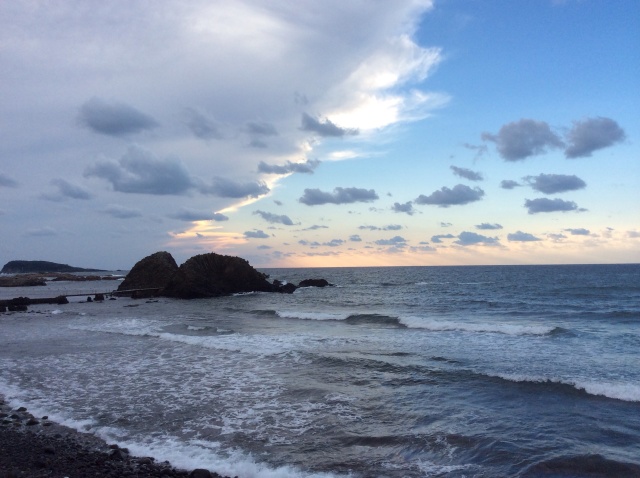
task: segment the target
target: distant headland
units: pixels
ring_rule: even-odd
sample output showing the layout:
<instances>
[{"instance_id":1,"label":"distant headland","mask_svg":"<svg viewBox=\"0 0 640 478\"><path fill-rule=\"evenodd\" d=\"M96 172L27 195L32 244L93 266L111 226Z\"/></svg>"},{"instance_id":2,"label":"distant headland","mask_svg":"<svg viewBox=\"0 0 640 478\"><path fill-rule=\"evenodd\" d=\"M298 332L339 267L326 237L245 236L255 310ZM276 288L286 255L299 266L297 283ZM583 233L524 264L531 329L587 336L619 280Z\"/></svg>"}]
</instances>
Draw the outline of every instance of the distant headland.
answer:
<instances>
[{"instance_id":1,"label":"distant headland","mask_svg":"<svg viewBox=\"0 0 640 478\"><path fill-rule=\"evenodd\" d=\"M9 274L24 273L45 273L50 272L61 273L84 272L104 272L104 270L98 269L90 269L75 267L66 264L62 264L46 261L13 260L5 264L0 272L1 273Z\"/></svg>"}]
</instances>

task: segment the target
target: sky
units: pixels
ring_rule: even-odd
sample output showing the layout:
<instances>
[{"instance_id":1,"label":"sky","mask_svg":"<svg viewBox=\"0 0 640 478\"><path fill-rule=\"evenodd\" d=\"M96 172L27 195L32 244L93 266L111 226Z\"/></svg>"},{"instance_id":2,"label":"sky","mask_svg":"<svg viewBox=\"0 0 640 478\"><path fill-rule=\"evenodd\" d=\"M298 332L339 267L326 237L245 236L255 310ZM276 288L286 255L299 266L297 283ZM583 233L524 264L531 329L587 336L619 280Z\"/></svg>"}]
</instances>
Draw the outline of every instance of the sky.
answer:
<instances>
[{"instance_id":1,"label":"sky","mask_svg":"<svg viewBox=\"0 0 640 478\"><path fill-rule=\"evenodd\" d=\"M0 260L43 260L104 269L129 269L140 259L159 250L170 251L180 264L193 255L210 252L244 257L255 267L288 267L612 263L640 262L640 5L637 0L393 0L269 0L46 1L20 0L0 4Z\"/></svg>"}]
</instances>

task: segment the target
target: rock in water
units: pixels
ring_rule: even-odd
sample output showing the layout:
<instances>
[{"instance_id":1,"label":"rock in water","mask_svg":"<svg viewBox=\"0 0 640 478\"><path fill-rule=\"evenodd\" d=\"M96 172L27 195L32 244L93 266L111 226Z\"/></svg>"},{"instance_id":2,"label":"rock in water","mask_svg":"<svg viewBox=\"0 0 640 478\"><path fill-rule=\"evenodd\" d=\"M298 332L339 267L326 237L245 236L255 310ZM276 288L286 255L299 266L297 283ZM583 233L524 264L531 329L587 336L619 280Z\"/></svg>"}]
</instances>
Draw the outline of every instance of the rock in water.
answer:
<instances>
[{"instance_id":1,"label":"rock in water","mask_svg":"<svg viewBox=\"0 0 640 478\"><path fill-rule=\"evenodd\" d=\"M332 286L329 282L324 279L306 279L308 280L304 280L299 283L299 287L321 287Z\"/></svg>"},{"instance_id":2,"label":"rock in water","mask_svg":"<svg viewBox=\"0 0 640 478\"><path fill-rule=\"evenodd\" d=\"M207 253L194 256L185 262L173 276L170 281L160 294L164 296L186 299L216 297L235 293L260 291L273 292L275 287L267 281L265 274L258 272L244 259L237 257L221 255L214 253Z\"/></svg>"},{"instance_id":3,"label":"rock in water","mask_svg":"<svg viewBox=\"0 0 640 478\"><path fill-rule=\"evenodd\" d=\"M123 282L118 286L118 291L135 289L158 288L162 289L167 285L173 276L179 269L177 263L170 253L163 251L148 256L137 262L128 274Z\"/></svg>"}]
</instances>

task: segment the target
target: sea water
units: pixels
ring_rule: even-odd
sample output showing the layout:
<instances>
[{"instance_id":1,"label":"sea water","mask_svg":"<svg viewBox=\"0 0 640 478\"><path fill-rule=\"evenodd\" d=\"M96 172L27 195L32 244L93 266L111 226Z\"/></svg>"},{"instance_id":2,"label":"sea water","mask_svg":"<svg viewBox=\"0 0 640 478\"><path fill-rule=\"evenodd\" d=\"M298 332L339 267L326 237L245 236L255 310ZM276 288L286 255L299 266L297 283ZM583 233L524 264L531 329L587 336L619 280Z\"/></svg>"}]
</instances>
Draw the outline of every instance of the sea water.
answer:
<instances>
[{"instance_id":1,"label":"sea water","mask_svg":"<svg viewBox=\"0 0 640 478\"><path fill-rule=\"evenodd\" d=\"M306 278L325 278L336 287L298 289L293 295L258 293L194 301L121 299L87 303L85 297L74 297L69 305L32 305L27 313L0 314L0 392L13 404L127 447L132 453L168 460L180 468L205 468L240 478L336 476L369 477L640 476L640 265L573 265L569 266L511 266L280 269L264 270L274 279L296 283ZM0 289L1 298L101 292L117 288L115 280L98 283L53 283L41 288Z\"/></svg>"}]
</instances>

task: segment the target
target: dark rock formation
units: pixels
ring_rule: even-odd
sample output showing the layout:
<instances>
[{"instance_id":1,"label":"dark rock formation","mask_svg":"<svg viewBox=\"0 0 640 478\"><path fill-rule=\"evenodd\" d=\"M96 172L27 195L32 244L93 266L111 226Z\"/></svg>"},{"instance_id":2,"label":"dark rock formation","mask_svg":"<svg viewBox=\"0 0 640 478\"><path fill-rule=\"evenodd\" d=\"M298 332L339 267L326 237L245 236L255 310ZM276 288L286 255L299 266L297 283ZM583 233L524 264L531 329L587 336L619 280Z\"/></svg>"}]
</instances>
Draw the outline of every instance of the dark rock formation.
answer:
<instances>
[{"instance_id":1,"label":"dark rock formation","mask_svg":"<svg viewBox=\"0 0 640 478\"><path fill-rule=\"evenodd\" d=\"M288 283L284 284L280 281L278 280L274 280L273 284L274 290L275 292L284 293L292 293L299 287L292 283Z\"/></svg>"},{"instance_id":2,"label":"dark rock formation","mask_svg":"<svg viewBox=\"0 0 640 478\"><path fill-rule=\"evenodd\" d=\"M89 269L74 267L68 265L45 261L36 261L14 260L5 264L0 273L12 274L15 273L53 272L66 272L64 273L75 272L102 271L99 269Z\"/></svg>"},{"instance_id":3,"label":"dark rock formation","mask_svg":"<svg viewBox=\"0 0 640 478\"><path fill-rule=\"evenodd\" d=\"M320 287L333 286L329 282L324 279L306 279L308 280L304 280L299 283L299 287Z\"/></svg>"},{"instance_id":4,"label":"dark rock formation","mask_svg":"<svg viewBox=\"0 0 640 478\"><path fill-rule=\"evenodd\" d=\"M164 251L160 251L148 256L137 262L120 285L118 291L137 289L157 288L162 289L167 285L179 268L171 254Z\"/></svg>"},{"instance_id":5,"label":"dark rock formation","mask_svg":"<svg viewBox=\"0 0 640 478\"><path fill-rule=\"evenodd\" d=\"M38 275L30 274L24 275L18 275L12 276L0 277L0 287L21 287L42 286L46 286L46 280L42 276Z\"/></svg>"},{"instance_id":6,"label":"dark rock formation","mask_svg":"<svg viewBox=\"0 0 640 478\"><path fill-rule=\"evenodd\" d=\"M257 291L274 292L274 286L266 280L266 276L253 268L245 259L213 253L207 253L194 256L181 265L179 269L161 292L163 296L187 299L214 297L243 292L253 292Z\"/></svg>"}]
</instances>

